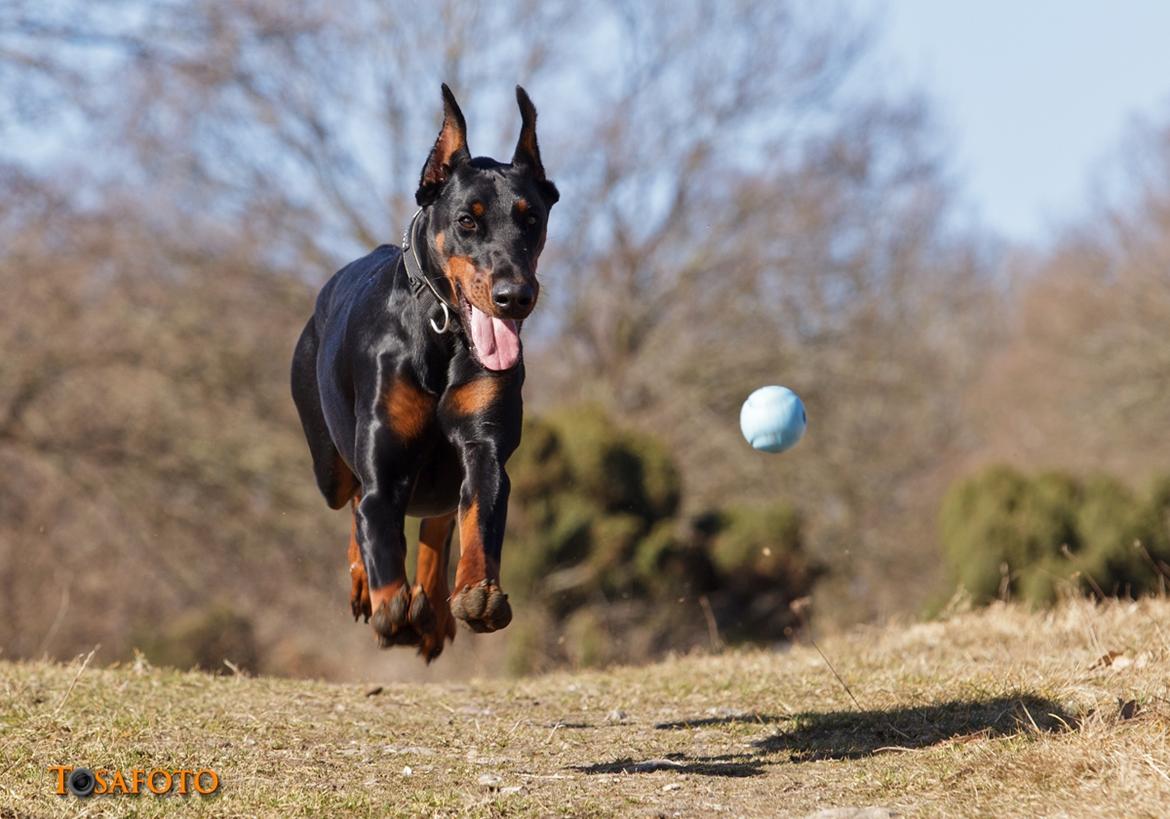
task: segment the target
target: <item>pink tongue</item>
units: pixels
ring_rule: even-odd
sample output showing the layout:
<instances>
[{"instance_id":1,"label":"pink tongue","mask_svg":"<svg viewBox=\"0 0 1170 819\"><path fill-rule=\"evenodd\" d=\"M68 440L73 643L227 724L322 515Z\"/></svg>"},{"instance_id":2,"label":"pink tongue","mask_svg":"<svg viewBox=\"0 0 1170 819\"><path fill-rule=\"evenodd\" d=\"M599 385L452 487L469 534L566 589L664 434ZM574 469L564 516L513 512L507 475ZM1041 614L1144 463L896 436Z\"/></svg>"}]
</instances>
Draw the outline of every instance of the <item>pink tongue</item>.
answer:
<instances>
[{"instance_id":1,"label":"pink tongue","mask_svg":"<svg viewBox=\"0 0 1170 819\"><path fill-rule=\"evenodd\" d=\"M480 362L488 369L497 371L509 369L515 365L520 356L520 341L516 321L492 318L471 304L471 336Z\"/></svg>"}]
</instances>

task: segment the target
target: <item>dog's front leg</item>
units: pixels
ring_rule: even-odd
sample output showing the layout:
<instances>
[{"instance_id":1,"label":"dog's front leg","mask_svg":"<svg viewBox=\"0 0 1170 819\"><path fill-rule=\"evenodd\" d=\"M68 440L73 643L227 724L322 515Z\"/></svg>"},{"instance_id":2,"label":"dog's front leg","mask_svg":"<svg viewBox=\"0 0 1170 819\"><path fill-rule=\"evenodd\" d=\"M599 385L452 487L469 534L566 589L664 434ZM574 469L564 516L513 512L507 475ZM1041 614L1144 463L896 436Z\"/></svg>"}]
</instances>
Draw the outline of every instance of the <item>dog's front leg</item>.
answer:
<instances>
[{"instance_id":1,"label":"dog's front leg","mask_svg":"<svg viewBox=\"0 0 1170 819\"><path fill-rule=\"evenodd\" d=\"M521 422L518 379L492 377L472 382L452 392L444 402L444 409L449 421L449 437L460 453L464 475L459 504L460 555L451 602L451 612L476 632L490 632L505 628L513 617L507 596L500 588L500 568L510 486L504 463L518 445Z\"/></svg>"},{"instance_id":2,"label":"dog's front leg","mask_svg":"<svg viewBox=\"0 0 1170 819\"><path fill-rule=\"evenodd\" d=\"M355 513L356 533L368 579L370 606L373 613L371 622L382 646L418 644L420 630L412 620L422 613L412 611L410 588L406 580L405 564L406 546L404 534L404 518L411 482L404 476L382 477L375 489L364 493Z\"/></svg>"},{"instance_id":3,"label":"dog's front leg","mask_svg":"<svg viewBox=\"0 0 1170 819\"><path fill-rule=\"evenodd\" d=\"M511 621L512 613L507 597L500 589L500 565L509 491L509 479L492 444L476 443L468 446L464 452L465 481L462 490L459 511L460 558L456 571L455 592L451 600L451 612L476 632L489 632L504 628Z\"/></svg>"},{"instance_id":4,"label":"dog's front leg","mask_svg":"<svg viewBox=\"0 0 1170 819\"><path fill-rule=\"evenodd\" d=\"M383 378L376 392L360 400L369 413L360 419L356 463L362 489L361 499L356 509L356 533L368 579L372 624L382 646L401 645L419 645L423 635L433 629L435 615L425 593L413 594L406 576L405 515L417 477L419 456L426 447L427 433L433 418L435 399L419 387L411 375L403 373L393 373Z\"/></svg>"}]
</instances>

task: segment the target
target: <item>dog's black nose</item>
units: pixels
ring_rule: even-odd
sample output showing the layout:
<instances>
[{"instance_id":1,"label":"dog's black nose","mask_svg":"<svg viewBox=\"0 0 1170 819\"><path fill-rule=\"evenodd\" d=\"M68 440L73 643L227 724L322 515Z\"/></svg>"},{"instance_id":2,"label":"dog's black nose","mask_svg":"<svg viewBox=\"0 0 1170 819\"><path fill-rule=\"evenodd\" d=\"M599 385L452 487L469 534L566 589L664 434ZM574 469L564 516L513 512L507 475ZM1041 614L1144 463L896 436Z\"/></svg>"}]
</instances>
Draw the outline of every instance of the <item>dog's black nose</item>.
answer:
<instances>
[{"instance_id":1,"label":"dog's black nose","mask_svg":"<svg viewBox=\"0 0 1170 819\"><path fill-rule=\"evenodd\" d=\"M535 292L533 286L527 282L511 280L504 280L494 283L492 290L492 299L497 309L505 316L511 318L521 318L526 316L533 306L535 299Z\"/></svg>"}]
</instances>

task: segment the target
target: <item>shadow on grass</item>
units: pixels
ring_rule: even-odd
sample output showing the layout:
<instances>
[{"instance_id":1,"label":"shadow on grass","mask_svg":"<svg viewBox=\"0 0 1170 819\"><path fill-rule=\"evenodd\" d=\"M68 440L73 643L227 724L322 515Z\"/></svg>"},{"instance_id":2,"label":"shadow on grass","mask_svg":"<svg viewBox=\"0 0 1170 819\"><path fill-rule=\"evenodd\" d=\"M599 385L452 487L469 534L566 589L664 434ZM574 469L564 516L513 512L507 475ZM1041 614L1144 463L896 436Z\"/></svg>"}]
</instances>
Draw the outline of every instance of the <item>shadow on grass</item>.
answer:
<instances>
[{"instance_id":1,"label":"shadow on grass","mask_svg":"<svg viewBox=\"0 0 1170 819\"><path fill-rule=\"evenodd\" d=\"M718 756L668 755L665 759L639 761L629 758L574 768L585 773L644 773L664 770L714 776L754 776L762 774L766 765L819 760L859 759L879 753L923 749L949 741L960 742L1028 734L1055 733L1075 729L1076 719L1051 700L1025 693L983 700L958 700L939 704L884 710L804 713L787 716L756 713L723 717L707 717L656 724L659 731L741 724L791 724L788 729L751 742L751 752Z\"/></svg>"},{"instance_id":2,"label":"shadow on grass","mask_svg":"<svg viewBox=\"0 0 1170 819\"><path fill-rule=\"evenodd\" d=\"M765 762L755 754L749 753L696 757L692 758L682 754L674 753L660 759L637 760L629 757L610 762L581 766L571 766L575 770L588 774L647 773L663 771L685 774L730 777L749 777L763 775Z\"/></svg>"},{"instance_id":3,"label":"shadow on grass","mask_svg":"<svg viewBox=\"0 0 1170 819\"><path fill-rule=\"evenodd\" d=\"M1055 733L1072 729L1076 720L1053 701L1028 694L984 700L965 700L885 711L848 711L795 715L793 728L754 742L753 746L766 755L788 751L791 760L855 759L884 751L921 749L948 741L967 741L1024 734Z\"/></svg>"},{"instance_id":4,"label":"shadow on grass","mask_svg":"<svg viewBox=\"0 0 1170 819\"><path fill-rule=\"evenodd\" d=\"M793 717L753 712L726 716L697 718L659 723L655 725L655 729L666 730L687 729L718 725L741 724L774 724L790 721Z\"/></svg>"}]
</instances>

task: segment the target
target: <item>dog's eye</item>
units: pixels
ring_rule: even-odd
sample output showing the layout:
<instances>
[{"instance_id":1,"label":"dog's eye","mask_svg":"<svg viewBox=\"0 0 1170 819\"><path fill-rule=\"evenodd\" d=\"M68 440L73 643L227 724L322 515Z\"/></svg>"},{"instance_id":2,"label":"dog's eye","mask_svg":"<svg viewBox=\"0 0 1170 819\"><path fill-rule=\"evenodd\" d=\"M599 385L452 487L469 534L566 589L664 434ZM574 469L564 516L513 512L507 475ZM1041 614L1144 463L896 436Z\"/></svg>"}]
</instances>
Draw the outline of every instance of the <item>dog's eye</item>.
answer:
<instances>
[{"instance_id":1,"label":"dog's eye","mask_svg":"<svg viewBox=\"0 0 1170 819\"><path fill-rule=\"evenodd\" d=\"M465 214L458 218L457 222L460 228L466 231L472 231L476 229L476 220L469 215Z\"/></svg>"},{"instance_id":2,"label":"dog's eye","mask_svg":"<svg viewBox=\"0 0 1170 819\"><path fill-rule=\"evenodd\" d=\"M536 226L538 222L537 216L529 214L526 219L527 226Z\"/></svg>"}]
</instances>

